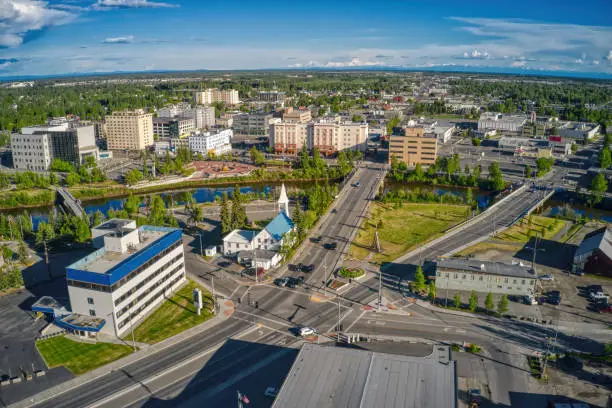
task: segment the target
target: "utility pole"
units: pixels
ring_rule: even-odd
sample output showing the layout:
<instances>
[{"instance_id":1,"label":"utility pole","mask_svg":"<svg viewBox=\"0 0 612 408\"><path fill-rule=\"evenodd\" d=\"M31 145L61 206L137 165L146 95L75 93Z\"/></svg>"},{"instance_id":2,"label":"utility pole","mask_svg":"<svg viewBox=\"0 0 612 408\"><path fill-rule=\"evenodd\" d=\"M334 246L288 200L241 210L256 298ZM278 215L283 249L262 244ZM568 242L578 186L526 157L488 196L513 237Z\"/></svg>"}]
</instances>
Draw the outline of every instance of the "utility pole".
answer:
<instances>
[{"instance_id":1,"label":"utility pole","mask_svg":"<svg viewBox=\"0 0 612 408\"><path fill-rule=\"evenodd\" d=\"M49 279L52 280L51 270L50 268L48 251L47 247L47 243L46 238L43 242L44 246L45 256L45 261L47 269L48 275L49 275Z\"/></svg>"},{"instance_id":2,"label":"utility pole","mask_svg":"<svg viewBox=\"0 0 612 408\"><path fill-rule=\"evenodd\" d=\"M378 310L380 310L382 302L382 270L379 270L379 279L378 298Z\"/></svg>"},{"instance_id":3,"label":"utility pole","mask_svg":"<svg viewBox=\"0 0 612 408\"><path fill-rule=\"evenodd\" d=\"M201 255L202 257L203 255L202 240L202 235L200 234L198 234L199 238L200 249Z\"/></svg>"},{"instance_id":4,"label":"utility pole","mask_svg":"<svg viewBox=\"0 0 612 408\"><path fill-rule=\"evenodd\" d=\"M136 352L136 347L135 343L134 330L132 320L132 316L131 307L129 310L129 316L131 333L133 349L134 352Z\"/></svg>"},{"instance_id":5,"label":"utility pole","mask_svg":"<svg viewBox=\"0 0 612 408\"><path fill-rule=\"evenodd\" d=\"M338 343L340 339L340 326L341 316L340 301L340 297L341 296L337 295L338 303L338 314L337 333L337 339Z\"/></svg>"},{"instance_id":6,"label":"utility pole","mask_svg":"<svg viewBox=\"0 0 612 408\"><path fill-rule=\"evenodd\" d=\"M324 279L322 283L323 283L324 295L326 298L326 291L327 273L327 266L328 265L324 264Z\"/></svg>"},{"instance_id":7,"label":"utility pole","mask_svg":"<svg viewBox=\"0 0 612 408\"><path fill-rule=\"evenodd\" d=\"M214 315L216 312L216 301L215 292L214 281L214 277L212 274L211 277L212 293L213 311Z\"/></svg>"}]
</instances>

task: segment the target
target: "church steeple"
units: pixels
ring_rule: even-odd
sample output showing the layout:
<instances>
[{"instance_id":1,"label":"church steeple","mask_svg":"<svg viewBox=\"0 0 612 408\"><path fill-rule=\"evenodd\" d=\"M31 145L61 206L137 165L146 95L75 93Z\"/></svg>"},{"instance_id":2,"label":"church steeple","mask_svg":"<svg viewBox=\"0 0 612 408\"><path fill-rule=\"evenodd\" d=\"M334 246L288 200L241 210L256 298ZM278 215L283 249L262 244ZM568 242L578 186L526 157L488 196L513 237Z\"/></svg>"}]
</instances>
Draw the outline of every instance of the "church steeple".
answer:
<instances>
[{"instance_id":1,"label":"church steeple","mask_svg":"<svg viewBox=\"0 0 612 408\"><path fill-rule=\"evenodd\" d=\"M277 203L278 207L278 212L284 211L287 216L289 217L289 201L284 183L283 183L281 187L281 190L279 198Z\"/></svg>"}]
</instances>

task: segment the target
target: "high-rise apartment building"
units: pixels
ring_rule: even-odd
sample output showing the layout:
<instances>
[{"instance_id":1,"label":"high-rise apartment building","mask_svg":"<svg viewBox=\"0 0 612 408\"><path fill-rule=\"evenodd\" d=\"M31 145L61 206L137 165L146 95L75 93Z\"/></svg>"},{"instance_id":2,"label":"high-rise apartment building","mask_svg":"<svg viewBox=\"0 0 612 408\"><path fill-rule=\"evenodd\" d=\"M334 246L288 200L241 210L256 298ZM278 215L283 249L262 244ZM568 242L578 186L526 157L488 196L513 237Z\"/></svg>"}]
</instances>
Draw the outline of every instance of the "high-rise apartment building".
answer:
<instances>
[{"instance_id":1,"label":"high-rise apartment building","mask_svg":"<svg viewBox=\"0 0 612 408\"><path fill-rule=\"evenodd\" d=\"M410 166L414 166L418 163L429 165L435 163L437 156L437 138L435 133L425 133L424 127L406 127L404 128L394 128L393 133L390 137L389 148L389 164L395 157L399 162L403 162Z\"/></svg>"},{"instance_id":2,"label":"high-rise apartment building","mask_svg":"<svg viewBox=\"0 0 612 408\"><path fill-rule=\"evenodd\" d=\"M114 112L105 118L108 149L113 150L125 149L136 150L142 150L154 144L153 131L153 115L148 113L141 109L131 111L120 111Z\"/></svg>"},{"instance_id":3,"label":"high-rise apartment building","mask_svg":"<svg viewBox=\"0 0 612 408\"><path fill-rule=\"evenodd\" d=\"M294 109L291 107L285 109L283 113L282 118L284 122L293 123L309 123L312 119L312 112L308 109Z\"/></svg>"},{"instance_id":4,"label":"high-rise apartment building","mask_svg":"<svg viewBox=\"0 0 612 408\"><path fill-rule=\"evenodd\" d=\"M222 102L227 105L235 105L240 103L238 91L231 89L225 90L221 90L214 88L210 88L208 89L194 92L194 103L201 105L206 105L211 104L217 102Z\"/></svg>"},{"instance_id":5,"label":"high-rise apartment building","mask_svg":"<svg viewBox=\"0 0 612 408\"><path fill-rule=\"evenodd\" d=\"M193 119L194 123L195 129L201 129L213 127L215 126L215 108L211 106L199 106L191 107L191 105L187 103L178 103L180 104L170 105L158 110L158 117L163 118L176 118Z\"/></svg>"},{"instance_id":6,"label":"high-rise apartment building","mask_svg":"<svg viewBox=\"0 0 612 408\"><path fill-rule=\"evenodd\" d=\"M291 123L283 122L270 125L270 145L277 153L283 153L294 154L304 146L309 149L316 148L321 152L328 155L344 150L356 150L365 152L367 145L368 127L367 123L363 123L341 122L337 119L322 119L317 121L308 123Z\"/></svg>"},{"instance_id":7,"label":"high-rise apartment building","mask_svg":"<svg viewBox=\"0 0 612 408\"><path fill-rule=\"evenodd\" d=\"M273 118L273 114L261 113L244 113L233 116L233 127L235 135L252 136L269 136L270 123Z\"/></svg>"},{"instance_id":8,"label":"high-rise apartment building","mask_svg":"<svg viewBox=\"0 0 612 408\"><path fill-rule=\"evenodd\" d=\"M14 168L22 170L44 171L48 170L54 157L76 165L82 164L87 156L92 156L98 161L99 153L95 139L95 130L93 125L80 125L78 121L73 121L64 118L49 120L46 125L24 127L20 134L11 134L11 143Z\"/></svg>"}]
</instances>

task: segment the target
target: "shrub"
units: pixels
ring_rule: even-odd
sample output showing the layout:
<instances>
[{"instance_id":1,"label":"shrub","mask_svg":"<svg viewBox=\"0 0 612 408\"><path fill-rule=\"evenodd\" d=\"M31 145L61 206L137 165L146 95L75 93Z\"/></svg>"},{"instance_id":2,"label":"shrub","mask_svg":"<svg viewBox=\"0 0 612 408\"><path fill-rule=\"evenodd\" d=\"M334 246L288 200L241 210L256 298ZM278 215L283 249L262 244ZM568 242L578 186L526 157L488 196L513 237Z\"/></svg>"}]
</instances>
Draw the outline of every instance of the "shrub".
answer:
<instances>
[{"instance_id":1,"label":"shrub","mask_svg":"<svg viewBox=\"0 0 612 408\"><path fill-rule=\"evenodd\" d=\"M339 275L345 278L357 278L362 276L366 273L363 269L359 268L351 268L341 267L338 272Z\"/></svg>"}]
</instances>

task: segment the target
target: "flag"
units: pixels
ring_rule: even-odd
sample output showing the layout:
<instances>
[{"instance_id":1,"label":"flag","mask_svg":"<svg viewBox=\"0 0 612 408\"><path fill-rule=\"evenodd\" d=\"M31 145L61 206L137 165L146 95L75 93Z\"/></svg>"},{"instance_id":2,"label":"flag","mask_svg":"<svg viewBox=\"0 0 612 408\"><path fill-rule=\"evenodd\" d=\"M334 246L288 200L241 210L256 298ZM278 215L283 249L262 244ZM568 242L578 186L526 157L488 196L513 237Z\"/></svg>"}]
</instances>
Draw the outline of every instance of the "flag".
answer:
<instances>
[{"instance_id":1,"label":"flag","mask_svg":"<svg viewBox=\"0 0 612 408\"><path fill-rule=\"evenodd\" d=\"M246 404L250 403L250 401L245 394L242 394L242 402L246 403Z\"/></svg>"}]
</instances>

